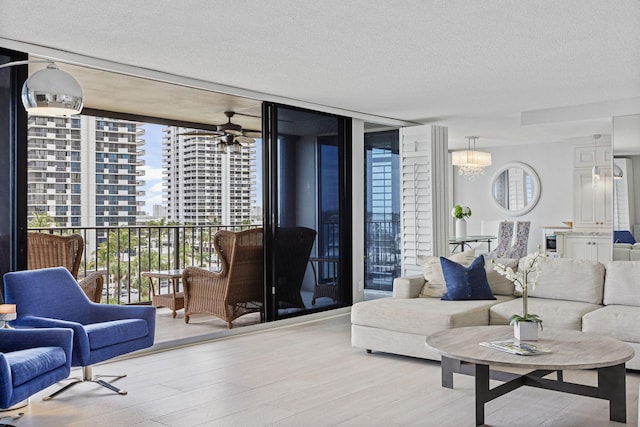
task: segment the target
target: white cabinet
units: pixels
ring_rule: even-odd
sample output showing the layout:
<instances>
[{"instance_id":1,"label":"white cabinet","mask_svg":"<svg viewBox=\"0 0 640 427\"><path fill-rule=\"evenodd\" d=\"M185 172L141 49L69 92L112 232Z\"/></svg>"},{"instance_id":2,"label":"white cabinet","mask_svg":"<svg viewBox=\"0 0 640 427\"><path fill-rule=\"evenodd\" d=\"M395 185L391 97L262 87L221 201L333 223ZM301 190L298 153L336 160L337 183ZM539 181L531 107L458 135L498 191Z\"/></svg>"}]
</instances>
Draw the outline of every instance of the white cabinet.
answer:
<instances>
[{"instance_id":1,"label":"white cabinet","mask_svg":"<svg viewBox=\"0 0 640 427\"><path fill-rule=\"evenodd\" d=\"M591 168L595 164L604 166L611 165L612 160L611 151L611 146L610 141L605 142L603 141L596 146L592 145L576 146L574 153L574 167L579 168Z\"/></svg>"},{"instance_id":2,"label":"white cabinet","mask_svg":"<svg viewBox=\"0 0 640 427\"><path fill-rule=\"evenodd\" d=\"M611 169L610 167L600 167L600 179L594 184L591 169L576 168L574 174L574 228L581 229L611 229L613 208Z\"/></svg>"},{"instance_id":3,"label":"white cabinet","mask_svg":"<svg viewBox=\"0 0 640 427\"><path fill-rule=\"evenodd\" d=\"M608 262L611 258L612 244L612 236L608 233L600 233L591 235L579 233L558 233L557 238L557 250L561 257L594 260L604 263Z\"/></svg>"},{"instance_id":4,"label":"white cabinet","mask_svg":"<svg viewBox=\"0 0 640 427\"><path fill-rule=\"evenodd\" d=\"M592 146L579 146L575 148L574 171L574 182L573 225L575 229L582 229L597 230L602 229L611 230L612 224L613 202L613 186L611 174L611 151L610 144L596 148ZM593 175L593 166L599 167L600 178L594 182Z\"/></svg>"}]
</instances>

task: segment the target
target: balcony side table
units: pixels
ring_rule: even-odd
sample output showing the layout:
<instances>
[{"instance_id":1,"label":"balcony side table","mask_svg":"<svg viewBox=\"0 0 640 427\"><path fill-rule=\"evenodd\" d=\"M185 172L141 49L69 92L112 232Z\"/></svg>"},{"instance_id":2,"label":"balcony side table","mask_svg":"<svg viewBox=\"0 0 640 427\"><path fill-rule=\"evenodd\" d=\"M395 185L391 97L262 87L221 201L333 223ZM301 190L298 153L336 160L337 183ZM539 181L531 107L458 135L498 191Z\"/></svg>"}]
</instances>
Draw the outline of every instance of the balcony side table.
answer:
<instances>
[{"instance_id":1,"label":"balcony side table","mask_svg":"<svg viewBox=\"0 0 640 427\"><path fill-rule=\"evenodd\" d=\"M179 291L179 281L182 276L182 270L163 270L159 271L142 272L141 276L149 279L152 296L152 305L156 307L169 307L172 311L172 317L176 318L176 311L184 308L184 293ZM161 287L160 283L162 279L168 279L171 284L171 288L168 293L162 293ZM158 279L158 292L156 293L154 282L154 278Z\"/></svg>"},{"instance_id":2,"label":"balcony side table","mask_svg":"<svg viewBox=\"0 0 640 427\"><path fill-rule=\"evenodd\" d=\"M317 298L326 297L333 299L336 303L338 299L338 278L337 280L339 258L335 257L310 257L309 260L312 268L314 279L314 291L312 301L312 305L315 305ZM327 283L323 283L319 282L318 273L323 263L327 263L331 264L330 271L332 275L331 281ZM318 263L318 270L316 268L314 263Z\"/></svg>"}]
</instances>

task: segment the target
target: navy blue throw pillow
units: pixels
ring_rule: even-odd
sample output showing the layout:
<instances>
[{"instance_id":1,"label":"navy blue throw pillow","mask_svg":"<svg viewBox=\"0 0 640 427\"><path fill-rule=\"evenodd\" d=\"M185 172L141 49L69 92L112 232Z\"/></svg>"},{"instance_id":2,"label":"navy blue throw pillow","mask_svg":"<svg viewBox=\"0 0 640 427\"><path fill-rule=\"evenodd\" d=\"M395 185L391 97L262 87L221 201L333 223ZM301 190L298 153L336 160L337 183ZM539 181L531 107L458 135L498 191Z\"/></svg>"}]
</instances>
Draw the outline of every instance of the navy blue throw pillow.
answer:
<instances>
[{"instance_id":1,"label":"navy blue throw pillow","mask_svg":"<svg viewBox=\"0 0 640 427\"><path fill-rule=\"evenodd\" d=\"M494 300L496 299L492 293L486 276L484 256L478 256L468 268L444 257L440 258L441 265L446 284L447 292L440 298L443 300Z\"/></svg>"}]
</instances>

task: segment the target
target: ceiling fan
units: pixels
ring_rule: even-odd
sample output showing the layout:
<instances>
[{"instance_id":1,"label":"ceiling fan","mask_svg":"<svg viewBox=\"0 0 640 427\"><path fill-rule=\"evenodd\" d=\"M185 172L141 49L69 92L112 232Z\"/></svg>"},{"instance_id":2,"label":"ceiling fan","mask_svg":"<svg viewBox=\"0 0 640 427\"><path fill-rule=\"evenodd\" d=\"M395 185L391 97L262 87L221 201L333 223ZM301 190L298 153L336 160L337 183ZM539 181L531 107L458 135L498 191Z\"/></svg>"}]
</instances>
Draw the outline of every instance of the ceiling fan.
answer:
<instances>
[{"instance_id":1,"label":"ceiling fan","mask_svg":"<svg viewBox=\"0 0 640 427\"><path fill-rule=\"evenodd\" d=\"M236 153L240 152L241 144L246 144L255 142L256 137L261 137L261 132L256 130L243 129L241 125L231 122L232 117L237 113L230 111L225 111L224 113L228 120L225 124L217 125L215 131L197 130L183 133L182 136L188 136L211 137L218 141L218 145L223 147L224 152Z\"/></svg>"}]
</instances>

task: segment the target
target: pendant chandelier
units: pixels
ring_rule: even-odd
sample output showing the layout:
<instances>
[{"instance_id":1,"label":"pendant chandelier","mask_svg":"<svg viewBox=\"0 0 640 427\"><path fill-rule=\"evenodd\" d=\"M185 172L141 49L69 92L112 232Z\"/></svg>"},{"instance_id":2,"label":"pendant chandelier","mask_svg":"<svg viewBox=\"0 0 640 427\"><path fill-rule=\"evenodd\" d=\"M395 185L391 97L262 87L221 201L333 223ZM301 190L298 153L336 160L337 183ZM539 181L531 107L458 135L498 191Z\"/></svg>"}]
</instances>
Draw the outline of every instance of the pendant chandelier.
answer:
<instances>
[{"instance_id":1,"label":"pendant chandelier","mask_svg":"<svg viewBox=\"0 0 640 427\"><path fill-rule=\"evenodd\" d=\"M24 107L27 112L34 115L67 116L80 113L83 106L83 96L82 89L78 82L68 73L59 69L53 61L47 60L24 60L1 64L0 68L37 63L48 63L47 67L31 75L24 83L21 96Z\"/></svg>"},{"instance_id":2,"label":"pendant chandelier","mask_svg":"<svg viewBox=\"0 0 640 427\"><path fill-rule=\"evenodd\" d=\"M486 152L476 151L475 147L475 143L478 138L477 136L464 137L468 140L468 149L466 150L456 151L452 153L452 164L459 167L459 175L466 177L471 180L473 180L485 173L485 167L492 165L491 153ZM471 140L473 140L473 149L471 149Z\"/></svg>"}]
</instances>

